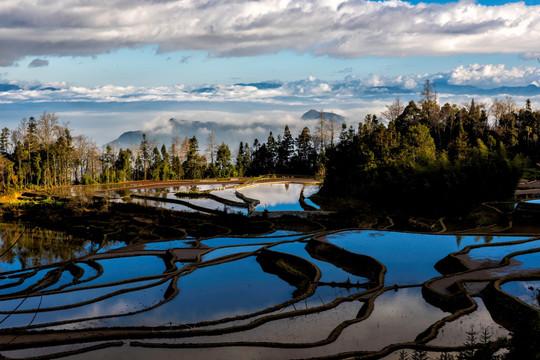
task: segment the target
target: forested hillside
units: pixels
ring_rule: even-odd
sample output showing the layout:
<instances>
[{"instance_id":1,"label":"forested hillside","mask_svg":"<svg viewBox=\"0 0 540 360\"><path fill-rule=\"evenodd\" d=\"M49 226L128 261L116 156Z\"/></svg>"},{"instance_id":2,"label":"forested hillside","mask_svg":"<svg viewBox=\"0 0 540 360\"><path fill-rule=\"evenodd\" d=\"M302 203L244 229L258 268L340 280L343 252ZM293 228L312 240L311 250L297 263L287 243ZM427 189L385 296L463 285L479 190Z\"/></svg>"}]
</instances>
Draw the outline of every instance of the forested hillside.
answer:
<instances>
[{"instance_id":1,"label":"forested hillside","mask_svg":"<svg viewBox=\"0 0 540 360\"><path fill-rule=\"evenodd\" d=\"M207 147L201 150L198 138L175 138L170 147L150 141L144 136L142 142L127 148L116 149L109 146L101 150L85 135L72 136L67 125L61 124L55 114L44 113L38 118L22 119L17 129L2 128L0 139L0 189L2 193L36 187L48 187L71 184L87 184L149 179L164 180L209 178L269 174L315 175L325 179L322 194L360 199L381 208L441 208L439 204L446 204L447 209L454 209L488 200L499 200L511 197L524 166L535 167L540 160L540 111L531 109L530 100L520 109L511 98L494 99L490 107L473 101L461 105L449 104L439 105L435 89L427 82L418 104L412 101L405 105L398 99L378 116L370 114L357 124L338 123L334 118L326 119L322 110L313 130L306 127L294 135L286 125L283 133L276 136L271 132L265 141L256 140L251 144L241 142L233 151L227 143L216 144L212 132L206 140Z\"/></svg>"}]
</instances>

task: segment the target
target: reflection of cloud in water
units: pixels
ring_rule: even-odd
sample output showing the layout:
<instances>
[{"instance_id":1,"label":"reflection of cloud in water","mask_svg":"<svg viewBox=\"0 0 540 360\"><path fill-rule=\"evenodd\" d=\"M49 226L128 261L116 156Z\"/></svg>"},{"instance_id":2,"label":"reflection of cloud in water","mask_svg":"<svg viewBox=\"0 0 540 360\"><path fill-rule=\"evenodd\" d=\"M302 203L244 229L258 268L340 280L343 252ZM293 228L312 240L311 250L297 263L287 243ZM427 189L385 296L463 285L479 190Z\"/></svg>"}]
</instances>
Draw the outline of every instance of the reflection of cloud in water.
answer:
<instances>
[{"instance_id":1,"label":"reflection of cloud in water","mask_svg":"<svg viewBox=\"0 0 540 360\"><path fill-rule=\"evenodd\" d=\"M256 199L260 201L260 203L256 208L256 210L262 210L266 209L275 211L286 210L303 210L299 204L300 193L303 186L302 184L272 184L268 185L260 185L252 188L242 189L239 191L248 197Z\"/></svg>"},{"instance_id":2,"label":"reflection of cloud in water","mask_svg":"<svg viewBox=\"0 0 540 360\"><path fill-rule=\"evenodd\" d=\"M522 251L531 249L540 248L540 240L534 241L518 244L503 246L489 246L472 249L469 251L468 256L474 259L481 259L502 260L503 257L514 252Z\"/></svg>"},{"instance_id":3,"label":"reflection of cloud in water","mask_svg":"<svg viewBox=\"0 0 540 360\"><path fill-rule=\"evenodd\" d=\"M357 301L352 302L346 302L341 304L335 308L311 314L293 317L272 321L250 330L234 333L221 335L218 342L234 342L238 341L261 342L281 342L304 343L314 342L326 339L334 329L342 322L355 318L363 304ZM188 338L184 340L175 340L175 342L181 341L191 343L202 343L215 342L216 338L210 336L208 337L202 337ZM297 303L297 309L303 308L301 303ZM287 310L294 310L290 306Z\"/></svg>"},{"instance_id":4,"label":"reflection of cloud in water","mask_svg":"<svg viewBox=\"0 0 540 360\"><path fill-rule=\"evenodd\" d=\"M540 299L537 297L540 292L540 281L512 281L502 285L501 288L503 291L513 296L518 298L524 302L530 305L540 309Z\"/></svg>"},{"instance_id":5,"label":"reflection of cloud in water","mask_svg":"<svg viewBox=\"0 0 540 360\"><path fill-rule=\"evenodd\" d=\"M299 358L321 356L349 351L379 350L390 344L411 341L435 322L448 314L424 302L419 288L417 289L403 289L396 292L388 292L380 296L375 303L375 308L371 316L365 320L347 327L336 341L327 345L311 348L295 349L241 347L230 347L199 349L182 349L181 353L169 348L166 355L172 354L195 358L278 359ZM260 330L251 334L247 332L238 333L238 338L235 334L227 335L228 340L229 336L241 339L243 334L251 339L252 335L258 341L266 341L275 337L283 342L296 342L298 336L310 338L320 330L303 326L301 330L294 333L295 324L287 324L287 320L266 325L267 334ZM210 342L223 341L223 337L218 338L213 337L203 338L178 339L173 342ZM356 313L352 310L360 309L360 303L352 301L349 305L349 320L356 318ZM161 356L155 349L147 349L141 348L139 354L145 354L155 356ZM328 331L323 327L330 324L324 322L320 325L314 323L312 327L322 326L322 330L317 336ZM156 339L155 342L170 342L166 339ZM332 321L330 316L328 320L323 314L323 321ZM300 322L304 321L301 315L298 320L291 320Z\"/></svg>"},{"instance_id":6,"label":"reflection of cloud in water","mask_svg":"<svg viewBox=\"0 0 540 360\"><path fill-rule=\"evenodd\" d=\"M478 333L476 338L479 338L483 330L486 328L491 336L491 340L495 340L500 337L506 337L510 334L508 331L493 321L491 316L484 304L481 298L474 298L474 301L478 304L478 308L472 313L461 317L452 322L445 324L441 329L436 339L435 339L429 343L430 345L447 346L459 346L464 344L467 340L467 333L472 329Z\"/></svg>"}]
</instances>

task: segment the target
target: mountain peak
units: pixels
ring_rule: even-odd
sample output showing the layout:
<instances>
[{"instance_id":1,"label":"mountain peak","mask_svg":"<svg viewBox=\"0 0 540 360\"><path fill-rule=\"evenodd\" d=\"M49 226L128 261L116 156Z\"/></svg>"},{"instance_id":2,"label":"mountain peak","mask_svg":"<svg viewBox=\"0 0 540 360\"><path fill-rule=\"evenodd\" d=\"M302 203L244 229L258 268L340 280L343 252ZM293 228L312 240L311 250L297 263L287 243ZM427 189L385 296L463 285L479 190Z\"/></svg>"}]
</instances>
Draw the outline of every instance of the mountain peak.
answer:
<instances>
[{"instance_id":1,"label":"mountain peak","mask_svg":"<svg viewBox=\"0 0 540 360\"><path fill-rule=\"evenodd\" d=\"M311 120L320 118L320 113L322 112L312 109L307 112L303 114L301 118L304 120ZM334 119L336 121L341 122L345 120L345 117L342 116L331 112L323 112L325 119L330 120L330 119Z\"/></svg>"}]
</instances>

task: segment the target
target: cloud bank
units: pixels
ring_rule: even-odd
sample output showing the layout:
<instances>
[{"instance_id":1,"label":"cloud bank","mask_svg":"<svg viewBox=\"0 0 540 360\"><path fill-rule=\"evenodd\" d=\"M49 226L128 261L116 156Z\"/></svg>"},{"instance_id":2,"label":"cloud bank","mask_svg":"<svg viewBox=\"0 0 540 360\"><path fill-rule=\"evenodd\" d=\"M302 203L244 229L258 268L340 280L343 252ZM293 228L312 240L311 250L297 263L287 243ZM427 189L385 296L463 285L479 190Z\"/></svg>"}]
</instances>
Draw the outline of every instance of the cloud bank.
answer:
<instances>
[{"instance_id":1,"label":"cloud bank","mask_svg":"<svg viewBox=\"0 0 540 360\"><path fill-rule=\"evenodd\" d=\"M524 53L526 58L538 53L538 39L540 35L539 6L527 6L523 1L499 6L485 6L469 1L441 4L424 4L412 5L405 1L391 0L378 2L358 0L263 0L259 1L239 0L168 0L154 1L132 0L61 0L52 2L48 0L4 0L0 6L0 66L8 66L25 56L93 56L121 48L132 48L157 44L159 53L181 50L203 50L214 56L248 56L273 53L285 50L344 58L371 56L399 57L420 55L439 56L459 54Z\"/></svg>"},{"instance_id":2,"label":"cloud bank","mask_svg":"<svg viewBox=\"0 0 540 360\"><path fill-rule=\"evenodd\" d=\"M497 95L501 93L515 93L521 95L537 95L540 91L540 68L528 66L507 67L503 64L472 64L467 66L459 66L447 72L431 74L390 76L385 74L373 74L363 78L348 75L341 81L327 81L313 77L298 81L284 82L277 81L229 85L218 84L199 87L182 85L149 87L141 86L124 86L108 85L92 87L74 86L63 82L47 84L10 82L0 85L0 102L5 103L59 102L76 103L84 102L95 103L117 102L122 103L145 102L175 102L194 103L198 102L221 103L245 102L270 105L285 105L316 104L330 101L336 104L347 104L356 102L360 99L400 96L404 98L420 93L427 79L437 84L437 88L441 93L479 95Z\"/></svg>"}]
</instances>

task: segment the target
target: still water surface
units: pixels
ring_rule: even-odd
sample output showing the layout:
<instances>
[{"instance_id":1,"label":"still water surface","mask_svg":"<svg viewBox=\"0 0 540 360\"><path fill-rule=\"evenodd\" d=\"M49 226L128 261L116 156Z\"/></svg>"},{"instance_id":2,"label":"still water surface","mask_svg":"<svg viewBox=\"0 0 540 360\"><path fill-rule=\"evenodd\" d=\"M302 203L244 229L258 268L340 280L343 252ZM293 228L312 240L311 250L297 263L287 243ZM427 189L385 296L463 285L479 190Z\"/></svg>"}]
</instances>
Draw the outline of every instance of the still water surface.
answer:
<instances>
[{"instance_id":1,"label":"still water surface","mask_svg":"<svg viewBox=\"0 0 540 360\"><path fill-rule=\"evenodd\" d=\"M208 358L229 358L235 354L242 354L237 358L301 358L336 354L345 351L377 351L391 344L414 341L417 336L433 324L450 315L422 298L421 284L440 275L433 267L439 260L470 245L485 245L470 251L469 257L498 260L517 251L537 249L539 241L493 246L488 245L527 239L526 237L494 237L416 234L387 231L343 231L311 240L312 234L281 231L260 236L183 239L143 243L135 254L121 242L105 243L98 253L98 245L83 239L74 239L66 234L39 229L26 233L24 225L13 223L0 224L0 245L4 253L0 260L0 319L4 330L28 327L62 329L102 329L119 326L135 329L142 327L179 327L184 331L199 331L197 336L158 339L150 338L142 341L172 343L213 343L206 349L151 349L129 347L129 335L121 348L107 349L69 357L75 359L98 358L104 354L137 359L163 354L164 358L188 358L193 355ZM368 290L376 285L360 286L370 280L350 273L336 264L314 258L306 249L308 241L328 242L351 253L369 256L385 265L384 284L392 288L378 293ZM465 330L472 324L491 328L496 336L507 336L507 331L494 323L481 298L475 298L479 308L471 314L446 324L432 344L457 346L462 344ZM320 270L322 276L311 292L300 291L297 280L287 278L280 272L265 270L257 259L263 248L291 256L285 260L278 260L276 264L301 273L295 262L307 261ZM503 284L504 291L538 308L536 291L540 291L539 281L521 281ZM188 249L199 244L209 247L200 260L176 262L177 268L167 268L167 251L177 249ZM514 256L518 265L511 271L539 269L540 252ZM39 348L5 352L20 357L25 354L48 354L60 348ZM66 268L66 264L75 264L80 270L78 277ZM373 312L364 313L365 301L373 301ZM75 349L91 343L90 339L68 347ZM222 333L204 335L205 330L220 328ZM301 187L291 183L288 191L298 192ZM393 291L394 284L413 286ZM235 341L248 342L244 347L233 346ZM125 247L120 257L111 256ZM331 342L327 340L332 333L337 335Z\"/></svg>"}]
</instances>

